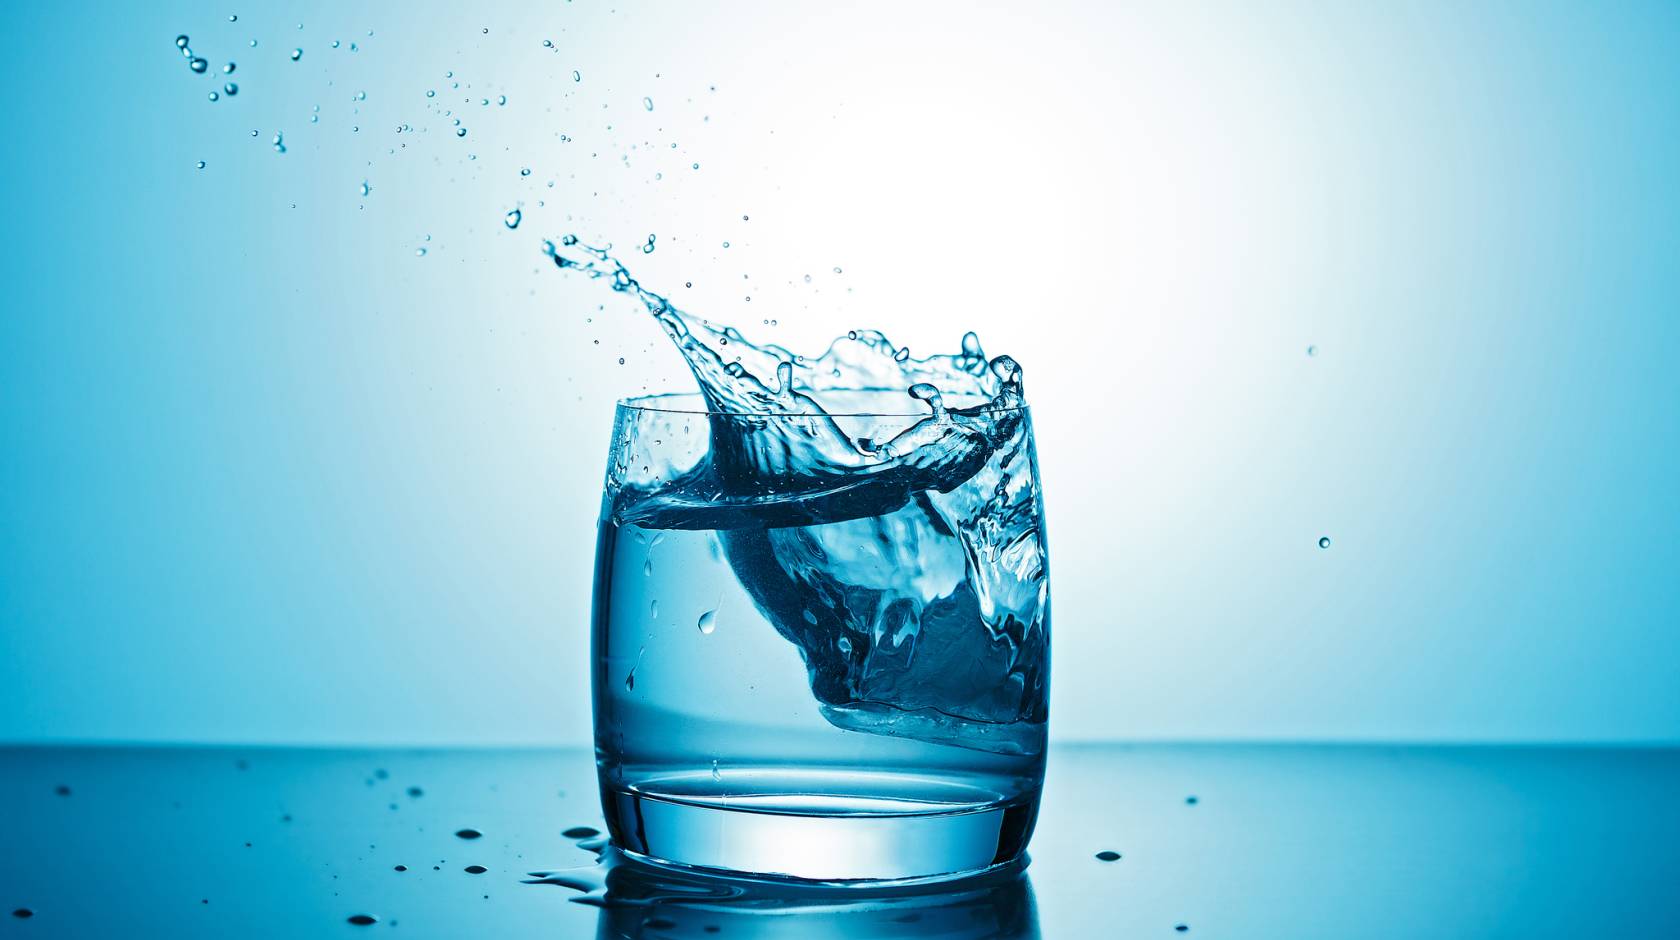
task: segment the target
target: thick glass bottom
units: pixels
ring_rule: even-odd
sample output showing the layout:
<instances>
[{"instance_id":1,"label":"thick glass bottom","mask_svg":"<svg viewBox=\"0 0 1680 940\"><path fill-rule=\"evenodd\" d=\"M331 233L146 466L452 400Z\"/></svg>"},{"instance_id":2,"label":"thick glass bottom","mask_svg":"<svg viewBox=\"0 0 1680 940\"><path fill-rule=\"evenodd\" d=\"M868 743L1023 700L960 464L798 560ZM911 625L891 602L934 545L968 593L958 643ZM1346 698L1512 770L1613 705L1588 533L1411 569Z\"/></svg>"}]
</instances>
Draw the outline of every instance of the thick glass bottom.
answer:
<instances>
[{"instance_id":1,"label":"thick glass bottom","mask_svg":"<svg viewBox=\"0 0 1680 940\"><path fill-rule=\"evenodd\" d=\"M1038 791L1004 800L995 791L935 779L891 772L792 771L780 768L771 770L731 769L726 781L707 773L676 774L625 786L602 779L603 809L614 843L632 857L654 864L742 877L838 884L901 884L966 877L1016 861L1024 851L1036 818Z\"/></svg>"}]
</instances>

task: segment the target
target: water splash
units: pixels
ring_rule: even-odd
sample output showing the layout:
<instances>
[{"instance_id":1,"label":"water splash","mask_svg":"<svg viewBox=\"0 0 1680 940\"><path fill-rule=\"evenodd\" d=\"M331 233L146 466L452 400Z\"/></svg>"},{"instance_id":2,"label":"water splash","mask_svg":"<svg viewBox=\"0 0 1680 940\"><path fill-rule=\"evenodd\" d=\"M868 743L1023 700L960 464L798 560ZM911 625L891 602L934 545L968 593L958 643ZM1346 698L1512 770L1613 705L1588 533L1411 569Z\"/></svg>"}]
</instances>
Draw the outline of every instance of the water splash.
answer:
<instances>
[{"instance_id":1,"label":"water splash","mask_svg":"<svg viewBox=\"0 0 1680 940\"><path fill-rule=\"evenodd\" d=\"M605 515L612 524L650 529L716 530L739 582L778 632L801 649L822 714L835 726L1009 753L1035 753L1043 746L1048 590L1036 471L1032 465L1020 367L1010 356L987 357L971 332L956 353L916 358L875 330L851 331L817 356L798 355L779 345L751 343L740 331L691 316L643 285L611 254L569 235L543 249L560 269L605 281L613 290L634 297L667 334L698 383L711 446L696 466L635 474L622 463L609 471ZM847 430L862 400L871 412L899 415L878 438Z\"/></svg>"}]
</instances>

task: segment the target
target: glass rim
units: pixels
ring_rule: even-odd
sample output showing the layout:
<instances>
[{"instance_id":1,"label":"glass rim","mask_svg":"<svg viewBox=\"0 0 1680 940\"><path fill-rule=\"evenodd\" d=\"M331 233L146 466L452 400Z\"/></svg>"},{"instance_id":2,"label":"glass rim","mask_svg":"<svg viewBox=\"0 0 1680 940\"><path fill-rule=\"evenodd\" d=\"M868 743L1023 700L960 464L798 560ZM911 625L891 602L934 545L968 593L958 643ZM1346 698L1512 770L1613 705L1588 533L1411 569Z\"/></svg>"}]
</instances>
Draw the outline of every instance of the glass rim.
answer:
<instances>
[{"instance_id":1,"label":"glass rim","mask_svg":"<svg viewBox=\"0 0 1680 940\"><path fill-rule=\"evenodd\" d=\"M753 412L718 410L706 406L704 397L698 392L667 392L622 398L615 404L618 410L677 415L733 417L767 419L791 419L817 416L800 414L768 414ZM887 388L824 389L823 394L853 395L870 394L897 394L919 405L920 409L913 409L908 405L901 411L878 410L826 411L821 413L832 418L923 418L931 416L931 410L908 395L902 387ZM983 413L1029 413L1029 406L1024 403L1018 405L981 408ZM673 407L665 403L686 400L692 402L699 407ZM960 409L973 406L958 404L950 407ZM959 401L965 396L957 396Z\"/></svg>"}]
</instances>

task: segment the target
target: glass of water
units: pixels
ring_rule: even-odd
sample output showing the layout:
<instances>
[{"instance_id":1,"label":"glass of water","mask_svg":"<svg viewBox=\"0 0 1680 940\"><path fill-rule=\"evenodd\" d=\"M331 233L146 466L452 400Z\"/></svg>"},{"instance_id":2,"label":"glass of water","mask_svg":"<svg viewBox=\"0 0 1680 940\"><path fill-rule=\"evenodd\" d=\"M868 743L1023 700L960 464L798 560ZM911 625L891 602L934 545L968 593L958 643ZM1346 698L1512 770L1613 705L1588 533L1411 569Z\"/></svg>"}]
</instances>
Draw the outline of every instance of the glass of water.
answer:
<instances>
[{"instance_id":1,"label":"glass of water","mask_svg":"<svg viewBox=\"0 0 1680 940\"><path fill-rule=\"evenodd\" d=\"M595 562L592 668L596 754L605 817L614 843L632 858L694 871L829 883L903 883L951 878L1011 864L1022 855L1034 827L1044 773L1049 681L1049 597L1040 488L1029 414L1024 406L971 418L986 446L956 452L927 415L877 393L859 393L820 416L722 413L692 394L626 400L617 407ZM855 473L731 480L716 475L712 457L749 436L792 462L818 419L883 460ZM953 469L928 489L920 465L943 459Z\"/></svg>"}]
</instances>

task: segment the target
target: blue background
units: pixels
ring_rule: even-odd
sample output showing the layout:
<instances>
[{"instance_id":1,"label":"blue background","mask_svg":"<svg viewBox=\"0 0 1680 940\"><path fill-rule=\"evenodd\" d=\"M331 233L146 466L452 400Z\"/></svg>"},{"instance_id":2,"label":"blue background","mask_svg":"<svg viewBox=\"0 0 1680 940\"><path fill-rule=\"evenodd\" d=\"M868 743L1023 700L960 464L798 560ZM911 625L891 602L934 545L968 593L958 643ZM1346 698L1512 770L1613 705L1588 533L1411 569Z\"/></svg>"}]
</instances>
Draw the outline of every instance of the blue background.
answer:
<instances>
[{"instance_id":1,"label":"blue background","mask_svg":"<svg viewBox=\"0 0 1680 940\"><path fill-rule=\"evenodd\" d=\"M877 327L921 352L953 348L966 328L1024 363L1046 481L1056 616L1053 727L1058 737L1680 742L1680 6L1669 4L1178 5L800 5L577 2L467 9L463 4L95 4L6 6L8 106L0 332L0 739L576 744L587 742L586 625L593 523L614 399L684 382L662 336L616 296L543 265L539 240L569 231L622 246L644 281L749 334L812 350L848 327ZM172 43L180 32L212 68L194 76ZM231 77L240 94L211 104L206 92Z\"/></svg>"}]
</instances>

